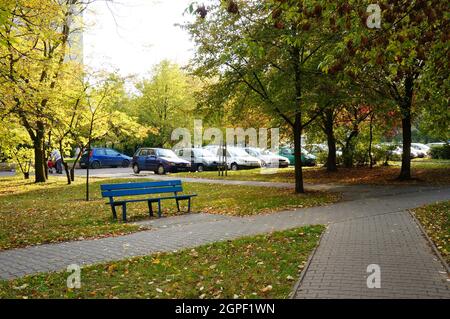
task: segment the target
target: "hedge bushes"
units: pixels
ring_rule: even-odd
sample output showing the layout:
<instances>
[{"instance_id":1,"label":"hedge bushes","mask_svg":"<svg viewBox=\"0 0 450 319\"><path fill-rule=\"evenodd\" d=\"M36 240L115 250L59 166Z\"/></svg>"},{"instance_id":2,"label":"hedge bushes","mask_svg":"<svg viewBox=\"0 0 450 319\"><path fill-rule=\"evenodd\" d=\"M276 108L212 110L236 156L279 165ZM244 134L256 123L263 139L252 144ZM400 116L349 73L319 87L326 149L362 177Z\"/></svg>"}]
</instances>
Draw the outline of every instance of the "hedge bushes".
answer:
<instances>
[{"instance_id":1,"label":"hedge bushes","mask_svg":"<svg viewBox=\"0 0 450 319\"><path fill-rule=\"evenodd\" d=\"M450 145L448 144L446 144L442 146L435 146L431 148L430 153L431 157L434 159L450 159Z\"/></svg>"}]
</instances>

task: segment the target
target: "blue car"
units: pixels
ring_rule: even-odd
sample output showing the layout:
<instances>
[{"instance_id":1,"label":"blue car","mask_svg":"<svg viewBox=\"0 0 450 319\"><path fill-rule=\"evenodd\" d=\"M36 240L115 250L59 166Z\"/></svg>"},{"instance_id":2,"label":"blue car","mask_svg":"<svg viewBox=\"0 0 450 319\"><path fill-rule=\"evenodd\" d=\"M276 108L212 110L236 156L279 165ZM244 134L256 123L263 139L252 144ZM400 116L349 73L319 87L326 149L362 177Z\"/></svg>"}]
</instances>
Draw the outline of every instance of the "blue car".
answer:
<instances>
[{"instance_id":1,"label":"blue car","mask_svg":"<svg viewBox=\"0 0 450 319\"><path fill-rule=\"evenodd\" d=\"M122 154L117 151L113 149L107 148L92 148L89 154L86 150L80 158L80 168L86 168L89 162L90 168L96 169L102 167L129 167L131 162L132 158L126 155Z\"/></svg>"},{"instance_id":2,"label":"blue car","mask_svg":"<svg viewBox=\"0 0 450 319\"><path fill-rule=\"evenodd\" d=\"M191 171L191 164L190 162L178 157L173 151L169 149L157 148L139 148L133 157L132 162L132 167L135 174L139 174L140 171L153 171L157 174L164 174L167 172Z\"/></svg>"}]
</instances>

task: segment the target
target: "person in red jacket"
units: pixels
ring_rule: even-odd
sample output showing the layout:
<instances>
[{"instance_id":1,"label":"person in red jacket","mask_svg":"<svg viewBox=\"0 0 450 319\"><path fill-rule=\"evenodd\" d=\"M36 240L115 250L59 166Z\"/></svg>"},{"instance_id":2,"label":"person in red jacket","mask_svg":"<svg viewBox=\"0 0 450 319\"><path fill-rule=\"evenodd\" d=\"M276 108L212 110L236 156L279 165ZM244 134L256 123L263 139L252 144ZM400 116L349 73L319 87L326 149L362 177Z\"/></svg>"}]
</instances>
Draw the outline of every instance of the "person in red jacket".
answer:
<instances>
[{"instance_id":1,"label":"person in red jacket","mask_svg":"<svg viewBox=\"0 0 450 319\"><path fill-rule=\"evenodd\" d=\"M49 172L49 173L53 173L53 169L55 168L55 165L51 159L49 159L47 163L48 168Z\"/></svg>"}]
</instances>

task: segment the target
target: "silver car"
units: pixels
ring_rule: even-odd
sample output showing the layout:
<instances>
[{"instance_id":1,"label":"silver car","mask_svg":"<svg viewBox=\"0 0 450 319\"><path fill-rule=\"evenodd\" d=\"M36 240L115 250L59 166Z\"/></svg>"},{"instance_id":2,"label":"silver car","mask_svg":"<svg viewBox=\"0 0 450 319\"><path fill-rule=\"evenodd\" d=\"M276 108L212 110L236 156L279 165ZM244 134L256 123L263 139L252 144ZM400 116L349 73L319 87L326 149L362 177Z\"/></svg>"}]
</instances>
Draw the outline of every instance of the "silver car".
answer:
<instances>
[{"instance_id":1,"label":"silver car","mask_svg":"<svg viewBox=\"0 0 450 319\"><path fill-rule=\"evenodd\" d=\"M193 171L197 171L201 172L205 170L213 170L217 169L217 166L219 162L219 158L214 154L207 149L199 148L183 148L175 150L175 152L179 157L191 162L191 166Z\"/></svg>"}]
</instances>

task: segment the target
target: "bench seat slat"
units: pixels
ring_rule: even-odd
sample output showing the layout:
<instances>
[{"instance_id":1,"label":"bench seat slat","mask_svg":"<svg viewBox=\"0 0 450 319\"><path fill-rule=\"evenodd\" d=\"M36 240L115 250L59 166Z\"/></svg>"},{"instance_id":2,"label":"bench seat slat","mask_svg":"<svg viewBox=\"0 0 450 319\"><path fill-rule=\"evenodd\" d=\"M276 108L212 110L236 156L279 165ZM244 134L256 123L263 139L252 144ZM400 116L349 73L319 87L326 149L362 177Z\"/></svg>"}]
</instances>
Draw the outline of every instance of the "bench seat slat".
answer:
<instances>
[{"instance_id":1,"label":"bench seat slat","mask_svg":"<svg viewBox=\"0 0 450 319\"><path fill-rule=\"evenodd\" d=\"M166 187L171 186L181 186L181 180L169 180L171 181L166 181L146 182L142 182L134 183L132 182L116 184L105 184L101 185L101 189L102 191L113 190L130 189L149 188Z\"/></svg>"},{"instance_id":2,"label":"bench seat slat","mask_svg":"<svg viewBox=\"0 0 450 319\"><path fill-rule=\"evenodd\" d=\"M106 191L102 191L102 196L105 197L110 197L129 196L138 195L155 194L175 192L182 192L182 187L180 186L168 186L170 187L148 188L132 189L112 190Z\"/></svg>"}]
</instances>

